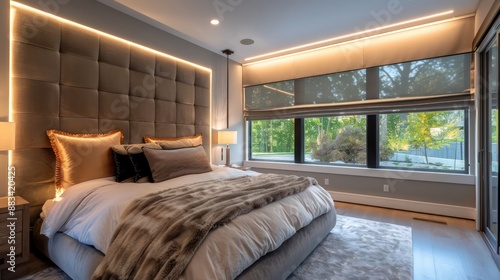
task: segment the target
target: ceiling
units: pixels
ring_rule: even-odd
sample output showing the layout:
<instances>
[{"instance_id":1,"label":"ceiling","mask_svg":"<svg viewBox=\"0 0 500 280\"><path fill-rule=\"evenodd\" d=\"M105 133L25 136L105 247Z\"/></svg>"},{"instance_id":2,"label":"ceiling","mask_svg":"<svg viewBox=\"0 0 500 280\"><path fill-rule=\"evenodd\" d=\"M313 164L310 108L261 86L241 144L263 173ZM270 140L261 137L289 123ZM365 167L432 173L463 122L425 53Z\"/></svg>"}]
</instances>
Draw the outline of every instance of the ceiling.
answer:
<instances>
[{"instance_id":1,"label":"ceiling","mask_svg":"<svg viewBox=\"0 0 500 280\"><path fill-rule=\"evenodd\" d=\"M140 0L98 0L98 1L200 46L222 55L221 50L229 48L235 52L230 58L243 64L246 58L348 34L368 30L375 27L390 25L437 13L453 10L452 14L426 20L433 21L466 15L475 13L479 0L283 0ZM241 45L240 40L249 38L256 42L251 45ZM220 24L216 26L209 23L213 19L219 19ZM426 21L395 27L400 28L424 23Z\"/></svg>"}]
</instances>

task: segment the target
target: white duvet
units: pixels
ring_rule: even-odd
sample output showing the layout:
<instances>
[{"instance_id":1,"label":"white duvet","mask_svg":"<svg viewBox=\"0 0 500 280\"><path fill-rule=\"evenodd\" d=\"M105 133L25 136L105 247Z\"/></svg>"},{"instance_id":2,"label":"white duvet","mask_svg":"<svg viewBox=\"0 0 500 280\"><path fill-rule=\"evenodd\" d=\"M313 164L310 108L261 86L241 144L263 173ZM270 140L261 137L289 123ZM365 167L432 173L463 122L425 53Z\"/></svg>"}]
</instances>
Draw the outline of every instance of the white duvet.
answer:
<instances>
[{"instance_id":1,"label":"white duvet","mask_svg":"<svg viewBox=\"0 0 500 280\"><path fill-rule=\"evenodd\" d=\"M239 217L229 223L210 232L183 273L181 279L233 279L262 256L278 247L298 230L307 225L315 218L333 209L333 202L328 192L318 186L311 186L304 191L278 201ZM92 246L105 254L110 245L110 240L124 210L132 200L147 194L192 183L216 179L244 176L258 176L259 173L223 167L212 166L214 171L202 174L189 175L158 183L115 183L114 177L93 180L78 184L66 190L58 200L50 200L45 203L42 214L44 221L40 232L50 238L57 232L62 232L81 242Z\"/></svg>"}]
</instances>

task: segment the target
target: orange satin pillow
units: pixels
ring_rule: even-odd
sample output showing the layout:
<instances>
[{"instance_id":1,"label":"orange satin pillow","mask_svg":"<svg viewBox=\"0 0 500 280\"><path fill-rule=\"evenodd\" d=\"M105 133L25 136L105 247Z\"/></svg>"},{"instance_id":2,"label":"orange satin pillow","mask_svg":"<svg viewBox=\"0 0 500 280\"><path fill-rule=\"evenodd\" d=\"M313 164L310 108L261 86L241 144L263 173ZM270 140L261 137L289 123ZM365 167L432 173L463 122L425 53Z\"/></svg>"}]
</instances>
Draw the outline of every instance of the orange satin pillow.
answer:
<instances>
[{"instance_id":1,"label":"orange satin pillow","mask_svg":"<svg viewBox=\"0 0 500 280\"><path fill-rule=\"evenodd\" d=\"M94 179L114 176L114 162L111 147L122 143L123 135L122 130L116 130L102 134L72 134L55 130L48 130L47 134L56 157L56 173L55 175L56 187L60 192L78 183Z\"/></svg>"},{"instance_id":2,"label":"orange satin pillow","mask_svg":"<svg viewBox=\"0 0 500 280\"><path fill-rule=\"evenodd\" d=\"M201 146L203 142L202 134L197 134L193 136L189 136L174 138L160 138L148 136L144 136L144 143L156 143L160 145L164 149L169 150Z\"/></svg>"}]
</instances>

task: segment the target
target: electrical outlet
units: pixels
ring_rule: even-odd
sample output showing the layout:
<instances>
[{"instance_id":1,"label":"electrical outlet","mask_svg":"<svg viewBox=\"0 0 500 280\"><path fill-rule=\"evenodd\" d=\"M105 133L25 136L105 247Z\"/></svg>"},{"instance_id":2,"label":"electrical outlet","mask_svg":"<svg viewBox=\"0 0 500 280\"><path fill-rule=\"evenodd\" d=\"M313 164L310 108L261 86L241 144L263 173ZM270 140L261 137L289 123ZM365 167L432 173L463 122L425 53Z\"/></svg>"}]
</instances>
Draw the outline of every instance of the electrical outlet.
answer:
<instances>
[{"instance_id":1,"label":"electrical outlet","mask_svg":"<svg viewBox=\"0 0 500 280\"><path fill-rule=\"evenodd\" d=\"M383 188L384 192L389 192L389 185L385 184L384 183Z\"/></svg>"},{"instance_id":2,"label":"electrical outlet","mask_svg":"<svg viewBox=\"0 0 500 280\"><path fill-rule=\"evenodd\" d=\"M329 178L325 179L325 185L329 185L329 179L327 179Z\"/></svg>"}]
</instances>

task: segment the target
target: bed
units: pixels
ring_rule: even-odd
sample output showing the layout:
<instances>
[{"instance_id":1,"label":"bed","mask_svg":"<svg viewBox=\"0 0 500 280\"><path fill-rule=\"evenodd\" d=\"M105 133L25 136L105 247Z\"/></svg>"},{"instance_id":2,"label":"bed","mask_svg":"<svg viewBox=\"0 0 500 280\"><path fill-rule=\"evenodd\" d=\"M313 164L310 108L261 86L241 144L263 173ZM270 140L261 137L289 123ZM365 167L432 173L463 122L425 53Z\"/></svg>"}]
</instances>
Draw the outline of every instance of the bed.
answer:
<instances>
[{"instance_id":1,"label":"bed","mask_svg":"<svg viewBox=\"0 0 500 280\"><path fill-rule=\"evenodd\" d=\"M275 279L285 279L329 232L336 222L335 210L328 193L318 187L309 187L307 191L281 200L239 217L229 224L210 232L179 279L236 279ZM73 187L62 195L63 200L66 204L48 215L54 231L65 230L56 234L48 240L44 237L36 242L55 263L74 279L89 279L103 258L109 247L109 241L124 208L133 198L151 192L195 182L203 182L218 178L232 178L260 175L254 172L247 172L229 168L213 166L213 171L205 174L184 176L169 181L165 184L147 183L139 188L135 183L118 184L114 182L114 178L106 178L89 181ZM92 194L92 200L85 196L85 207L69 199L84 195L86 191L103 185L107 186ZM39 233L42 227L41 219L35 227ZM246 235L234 234L245 230ZM99 232L99 235L90 235L89 232ZM50 230L45 229L45 234L51 235ZM248 248L257 248L248 253ZM279 232L275 237L271 234Z\"/></svg>"},{"instance_id":2,"label":"bed","mask_svg":"<svg viewBox=\"0 0 500 280\"><path fill-rule=\"evenodd\" d=\"M29 201L34 244L73 279L89 279L103 261L112 235L122 214L135 199L163 190L180 188L189 183L263 176L253 172L211 165L212 171L181 176L158 183L117 183L114 177L100 177L64 187L55 202L57 174L56 158L46 133L54 129L73 134L97 134L117 130L121 131L123 144L142 143L145 135L163 138L182 138L200 134L204 136L200 146L209 159L211 152L211 70L89 29L84 29L76 24L17 6L12 7L13 36L12 49L13 120L17 123L16 150L12 152L12 163L20 175L16 177L17 193ZM255 256L243 259L244 265L233 266L231 261L241 262L232 256L245 254L212 253L214 249L198 249L180 279L200 279L200 272L204 275L224 275L213 279L235 278L240 279L285 279L324 238L335 225L336 215L331 198L325 190L314 184L305 190L264 206L247 214L240 216L210 232L200 247L210 247L210 239L220 239L217 233L239 224L238 220L246 220L252 223L270 218L269 223L287 218L273 220L277 207L289 206L284 216L311 212L302 219L283 226L289 230ZM74 197L78 202L78 192L90 189L99 191L92 201L83 200L101 210L92 216L87 208L71 208ZM222 267L211 261L215 254L223 257L216 262L224 262L234 270L217 273L212 268ZM84 233L93 232L93 236L77 235L78 225L86 227ZM235 246L228 246L226 250L242 250ZM92 223L102 216L101 223ZM321 207L309 207L319 202ZM263 227L252 227L257 231ZM82 155L89 151L83 149ZM297 210L300 205L304 210Z\"/></svg>"}]
</instances>

